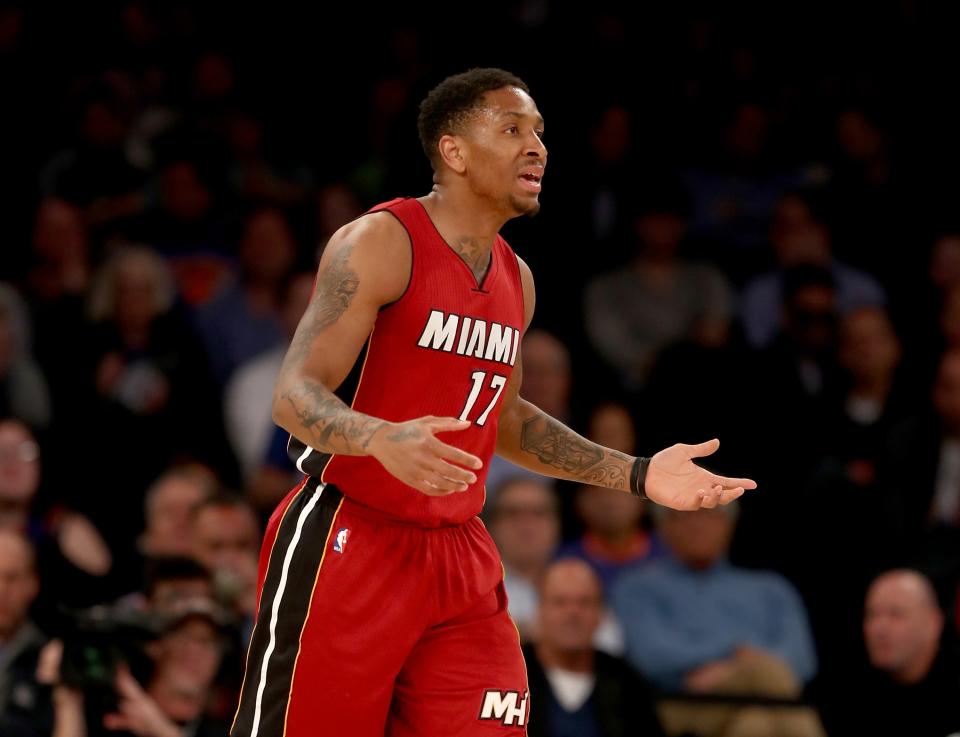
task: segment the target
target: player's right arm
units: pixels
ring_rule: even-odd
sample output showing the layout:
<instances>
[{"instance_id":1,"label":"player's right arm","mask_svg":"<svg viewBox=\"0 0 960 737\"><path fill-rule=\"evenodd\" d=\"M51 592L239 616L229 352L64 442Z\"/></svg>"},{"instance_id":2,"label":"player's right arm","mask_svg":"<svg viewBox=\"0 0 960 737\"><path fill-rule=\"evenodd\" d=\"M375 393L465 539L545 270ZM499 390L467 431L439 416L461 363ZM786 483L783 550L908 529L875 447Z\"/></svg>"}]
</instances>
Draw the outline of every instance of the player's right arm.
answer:
<instances>
[{"instance_id":1,"label":"player's right arm","mask_svg":"<svg viewBox=\"0 0 960 737\"><path fill-rule=\"evenodd\" d=\"M470 424L453 418L424 417L401 423L393 423L352 410L333 393L350 371L372 329L380 308L402 297L411 274L411 252L408 237L402 226L388 213L373 213L343 227L330 239L321 259L314 295L299 324L282 365L274 392L272 412L275 422L310 447L325 453L374 456L391 474L412 487L431 495L465 490L476 476L459 465L478 470L482 464L477 457L438 441L436 433L466 429Z\"/></svg>"}]
</instances>

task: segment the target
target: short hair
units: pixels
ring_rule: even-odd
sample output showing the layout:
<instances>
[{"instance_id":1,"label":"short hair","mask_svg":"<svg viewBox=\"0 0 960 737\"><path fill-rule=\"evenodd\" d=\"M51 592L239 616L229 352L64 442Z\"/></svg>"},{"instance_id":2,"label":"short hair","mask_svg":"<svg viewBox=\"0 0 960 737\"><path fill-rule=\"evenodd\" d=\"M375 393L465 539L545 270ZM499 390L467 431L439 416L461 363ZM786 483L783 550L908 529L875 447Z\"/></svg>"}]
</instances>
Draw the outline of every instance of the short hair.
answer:
<instances>
[{"instance_id":1,"label":"short hair","mask_svg":"<svg viewBox=\"0 0 960 737\"><path fill-rule=\"evenodd\" d=\"M482 106L485 93L507 87L516 87L529 95L529 88L522 80L507 71L497 68L474 68L465 72L448 77L431 90L420 105L417 124L419 135L424 151L434 168L437 158L437 144L443 135L460 132L462 124Z\"/></svg>"},{"instance_id":2,"label":"short hair","mask_svg":"<svg viewBox=\"0 0 960 737\"><path fill-rule=\"evenodd\" d=\"M509 489L519 486L532 485L542 488L547 493L551 510L555 514L559 514L560 509L558 500L550 482L546 478L522 474L515 474L505 478L497 484L486 508L486 517L491 520L497 517L502 510L503 496Z\"/></svg>"},{"instance_id":3,"label":"short hair","mask_svg":"<svg viewBox=\"0 0 960 737\"><path fill-rule=\"evenodd\" d=\"M212 584L212 575L209 570L193 558L182 556L165 556L148 559L146 564L144 589L148 597L152 597L159 584L172 581L195 580L205 581Z\"/></svg>"},{"instance_id":4,"label":"short hair","mask_svg":"<svg viewBox=\"0 0 960 737\"><path fill-rule=\"evenodd\" d=\"M255 509L251 503L244 497L238 494L228 490L220 490L202 499L191 511L191 523L194 523L201 513L210 508L219 508L236 509L248 511L253 519L259 524L259 519Z\"/></svg>"},{"instance_id":5,"label":"short hair","mask_svg":"<svg viewBox=\"0 0 960 737\"><path fill-rule=\"evenodd\" d=\"M203 497L211 496L218 491L218 483L214 472L202 464L196 463L185 463L171 466L158 477L149 487L144 498L144 511L146 517L150 517L156 505L156 498L165 484L171 480L177 479L193 482L201 489Z\"/></svg>"},{"instance_id":6,"label":"short hair","mask_svg":"<svg viewBox=\"0 0 960 737\"><path fill-rule=\"evenodd\" d=\"M783 302L789 303L804 289L815 287L836 290L836 283L832 274L828 268L815 264L801 263L790 267L783 272L782 280L783 286Z\"/></svg>"}]
</instances>

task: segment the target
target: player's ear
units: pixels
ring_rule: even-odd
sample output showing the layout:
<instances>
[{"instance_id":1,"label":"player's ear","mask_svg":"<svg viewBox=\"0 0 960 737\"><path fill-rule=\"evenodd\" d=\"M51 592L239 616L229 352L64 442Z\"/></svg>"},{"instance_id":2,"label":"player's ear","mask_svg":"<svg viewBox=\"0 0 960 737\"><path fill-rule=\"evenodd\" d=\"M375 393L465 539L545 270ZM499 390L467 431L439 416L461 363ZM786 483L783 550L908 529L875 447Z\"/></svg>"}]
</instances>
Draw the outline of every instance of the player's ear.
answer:
<instances>
[{"instance_id":1,"label":"player's ear","mask_svg":"<svg viewBox=\"0 0 960 737\"><path fill-rule=\"evenodd\" d=\"M441 137L438 143L438 150L443 163L458 174L463 174L466 167L466 163L464 154L463 139L458 136L448 134Z\"/></svg>"}]
</instances>

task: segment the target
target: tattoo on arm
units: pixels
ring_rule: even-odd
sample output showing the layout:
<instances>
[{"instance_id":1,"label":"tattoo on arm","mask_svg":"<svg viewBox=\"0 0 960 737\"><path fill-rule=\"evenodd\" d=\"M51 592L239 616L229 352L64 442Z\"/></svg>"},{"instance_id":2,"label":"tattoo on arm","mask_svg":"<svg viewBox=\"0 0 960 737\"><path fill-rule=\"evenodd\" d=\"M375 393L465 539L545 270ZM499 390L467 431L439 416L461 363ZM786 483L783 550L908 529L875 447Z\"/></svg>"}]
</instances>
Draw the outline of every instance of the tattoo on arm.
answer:
<instances>
[{"instance_id":1,"label":"tattoo on arm","mask_svg":"<svg viewBox=\"0 0 960 737\"><path fill-rule=\"evenodd\" d=\"M288 383L279 397L287 402L302 428L311 437L310 446L320 451L353 454L360 454L365 451L373 435L386 422L352 410L329 389L320 382L301 377ZM313 343L320 334L339 319L350 306L359 286L358 273L349 266L349 258L354 246L346 242L332 259L329 265L319 276L314 296L291 344L281 370L281 377L300 366L309 354Z\"/></svg>"},{"instance_id":2,"label":"tattoo on arm","mask_svg":"<svg viewBox=\"0 0 960 737\"><path fill-rule=\"evenodd\" d=\"M541 412L523 422L521 433L521 448L537 457L540 462L563 472L566 477L595 485L618 489L626 488L632 458L616 451L609 450L583 438L556 420Z\"/></svg>"},{"instance_id":3,"label":"tattoo on arm","mask_svg":"<svg viewBox=\"0 0 960 737\"><path fill-rule=\"evenodd\" d=\"M375 432L385 425L385 421L362 414L351 409L322 383L303 379L299 385L281 395L290 405L300 424L311 437L310 446L320 451L352 454L362 454L367 448Z\"/></svg>"},{"instance_id":4,"label":"tattoo on arm","mask_svg":"<svg viewBox=\"0 0 960 737\"><path fill-rule=\"evenodd\" d=\"M349 264L349 258L354 248L353 244L345 243L334 256L326 270L318 278L314 295L308 307L289 349L284 365L284 370L297 365L306 358L315 339L327 328L338 320L350 306L359 286L359 275Z\"/></svg>"}]
</instances>

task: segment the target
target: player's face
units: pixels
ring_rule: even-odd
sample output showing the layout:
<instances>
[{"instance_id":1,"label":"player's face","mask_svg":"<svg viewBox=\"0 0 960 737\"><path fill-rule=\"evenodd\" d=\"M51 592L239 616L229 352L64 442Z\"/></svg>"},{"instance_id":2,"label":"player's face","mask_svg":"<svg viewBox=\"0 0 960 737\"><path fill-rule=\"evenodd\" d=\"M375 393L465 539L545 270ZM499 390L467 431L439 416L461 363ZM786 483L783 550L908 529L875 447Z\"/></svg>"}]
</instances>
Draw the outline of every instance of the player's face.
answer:
<instances>
[{"instance_id":1,"label":"player's face","mask_svg":"<svg viewBox=\"0 0 960 737\"><path fill-rule=\"evenodd\" d=\"M468 183L474 193L495 203L513 216L537 213L540 207L539 196L548 153L543 143L543 120L532 98L518 88L506 87L485 94L486 104L470 123L464 136Z\"/></svg>"}]
</instances>

